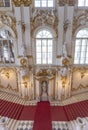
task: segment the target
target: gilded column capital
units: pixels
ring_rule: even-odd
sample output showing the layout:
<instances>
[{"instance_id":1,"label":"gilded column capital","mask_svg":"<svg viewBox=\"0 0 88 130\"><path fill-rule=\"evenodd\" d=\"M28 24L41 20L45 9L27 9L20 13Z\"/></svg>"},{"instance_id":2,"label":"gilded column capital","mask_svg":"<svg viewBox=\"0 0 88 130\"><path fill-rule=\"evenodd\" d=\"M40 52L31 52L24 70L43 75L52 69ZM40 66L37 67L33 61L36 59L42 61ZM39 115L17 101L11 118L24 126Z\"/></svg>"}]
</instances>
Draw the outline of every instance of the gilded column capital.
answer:
<instances>
[{"instance_id":1,"label":"gilded column capital","mask_svg":"<svg viewBox=\"0 0 88 130\"><path fill-rule=\"evenodd\" d=\"M74 6L76 2L76 0L57 0L57 3L61 6L65 6L67 4L70 6Z\"/></svg>"},{"instance_id":2,"label":"gilded column capital","mask_svg":"<svg viewBox=\"0 0 88 130\"><path fill-rule=\"evenodd\" d=\"M12 0L13 4L17 7L21 6L22 5L26 6L30 6L30 5L32 2L32 0Z\"/></svg>"}]
</instances>

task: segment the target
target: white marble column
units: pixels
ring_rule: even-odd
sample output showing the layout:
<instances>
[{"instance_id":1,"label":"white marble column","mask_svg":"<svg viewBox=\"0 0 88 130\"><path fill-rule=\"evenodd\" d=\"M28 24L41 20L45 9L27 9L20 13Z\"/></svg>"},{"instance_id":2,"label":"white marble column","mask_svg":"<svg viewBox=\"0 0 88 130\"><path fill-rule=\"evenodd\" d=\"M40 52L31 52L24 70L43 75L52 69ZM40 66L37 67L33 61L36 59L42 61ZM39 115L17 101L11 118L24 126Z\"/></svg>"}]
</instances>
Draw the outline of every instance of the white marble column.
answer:
<instances>
[{"instance_id":1,"label":"white marble column","mask_svg":"<svg viewBox=\"0 0 88 130\"><path fill-rule=\"evenodd\" d=\"M64 35L63 30L64 16L64 6L58 6L58 21L59 19L58 28L58 41L57 45L58 43L57 50L57 56L60 55L62 55L62 51L63 39L63 33Z\"/></svg>"},{"instance_id":2,"label":"white marble column","mask_svg":"<svg viewBox=\"0 0 88 130\"><path fill-rule=\"evenodd\" d=\"M30 6L28 7L24 7L24 17L25 31L25 41L26 49L26 53L27 55L31 55L32 54L31 49L32 49L31 42L31 35L30 37L31 33L31 30L30 25L31 27L30 23L31 25L30 20Z\"/></svg>"},{"instance_id":3,"label":"white marble column","mask_svg":"<svg viewBox=\"0 0 88 130\"><path fill-rule=\"evenodd\" d=\"M51 93L50 88L51 90L51 81L49 79L48 89L48 93L49 97Z\"/></svg>"},{"instance_id":4,"label":"white marble column","mask_svg":"<svg viewBox=\"0 0 88 130\"><path fill-rule=\"evenodd\" d=\"M57 90L58 96L58 100L61 100L62 90L62 80L61 82L60 72L58 72L58 92Z\"/></svg>"},{"instance_id":5,"label":"white marble column","mask_svg":"<svg viewBox=\"0 0 88 130\"><path fill-rule=\"evenodd\" d=\"M18 55L21 56L23 55L23 51L22 48L23 44L22 33L22 25L21 21L22 23L21 18L21 11L20 7L14 7L15 12L16 24L17 35L18 37L17 36L18 40L17 38L17 43L16 43L18 47ZM19 50L19 48L20 48L20 49Z\"/></svg>"},{"instance_id":6,"label":"white marble column","mask_svg":"<svg viewBox=\"0 0 88 130\"><path fill-rule=\"evenodd\" d=\"M39 87L39 80L36 80L36 93L35 91L36 95L36 99L37 98L40 96Z\"/></svg>"},{"instance_id":7,"label":"white marble column","mask_svg":"<svg viewBox=\"0 0 88 130\"><path fill-rule=\"evenodd\" d=\"M55 100L57 100L58 92L58 72L56 72L55 83Z\"/></svg>"},{"instance_id":8,"label":"white marble column","mask_svg":"<svg viewBox=\"0 0 88 130\"><path fill-rule=\"evenodd\" d=\"M67 9L67 20L69 20L70 24L69 23L68 28L66 32L66 38L64 42L68 43L67 44L67 49L68 55L72 55L72 33L73 23L74 11L74 7L72 6L68 6Z\"/></svg>"}]
</instances>

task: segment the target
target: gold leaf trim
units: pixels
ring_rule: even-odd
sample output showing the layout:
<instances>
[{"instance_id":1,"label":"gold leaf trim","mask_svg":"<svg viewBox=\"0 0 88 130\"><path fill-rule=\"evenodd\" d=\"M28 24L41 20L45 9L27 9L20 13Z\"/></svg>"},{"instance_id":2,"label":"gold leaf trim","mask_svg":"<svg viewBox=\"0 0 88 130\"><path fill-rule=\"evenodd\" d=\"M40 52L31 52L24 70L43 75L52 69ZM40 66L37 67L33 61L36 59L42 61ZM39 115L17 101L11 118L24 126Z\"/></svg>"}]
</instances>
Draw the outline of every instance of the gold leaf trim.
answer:
<instances>
[{"instance_id":1,"label":"gold leaf trim","mask_svg":"<svg viewBox=\"0 0 88 130\"><path fill-rule=\"evenodd\" d=\"M21 6L22 5L26 6L30 6L30 5L32 2L32 0L13 0L13 4L17 7Z\"/></svg>"}]
</instances>

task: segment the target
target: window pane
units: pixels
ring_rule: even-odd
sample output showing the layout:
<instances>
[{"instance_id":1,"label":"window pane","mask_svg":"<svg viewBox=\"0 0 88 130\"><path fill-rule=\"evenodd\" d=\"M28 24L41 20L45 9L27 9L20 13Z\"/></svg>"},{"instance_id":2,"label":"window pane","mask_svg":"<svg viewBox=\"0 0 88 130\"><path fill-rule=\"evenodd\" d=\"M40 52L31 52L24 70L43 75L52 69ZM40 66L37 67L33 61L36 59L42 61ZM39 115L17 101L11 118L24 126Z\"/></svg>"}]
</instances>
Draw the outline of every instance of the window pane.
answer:
<instances>
[{"instance_id":1,"label":"window pane","mask_svg":"<svg viewBox=\"0 0 88 130\"><path fill-rule=\"evenodd\" d=\"M88 53L87 51L86 56L88 59Z\"/></svg>"},{"instance_id":2,"label":"window pane","mask_svg":"<svg viewBox=\"0 0 88 130\"><path fill-rule=\"evenodd\" d=\"M88 58L86 58L85 63L88 64Z\"/></svg>"},{"instance_id":3,"label":"window pane","mask_svg":"<svg viewBox=\"0 0 88 130\"><path fill-rule=\"evenodd\" d=\"M48 47L52 46L52 40L48 40Z\"/></svg>"},{"instance_id":4,"label":"window pane","mask_svg":"<svg viewBox=\"0 0 88 130\"><path fill-rule=\"evenodd\" d=\"M41 40L36 40L36 46L38 47L39 46L40 48L41 44Z\"/></svg>"},{"instance_id":5,"label":"window pane","mask_svg":"<svg viewBox=\"0 0 88 130\"><path fill-rule=\"evenodd\" d=\"M35 0L35 7L53 7L53 0Z\"/></svg>"},{"instance_id":6,"label":"window pane","mask_svg":"<svg viewBox=\"0 0 88 130\"><path fill-rule=\"evenodd\" d=\"M81 57L85 57L85 52L81 52Z\"/></svg>"},{"instance_id":7,"label":"window pane","mask_svg":"<svg viewBox=\"0 0 88 130\"><path fill-rule=\"evenodd\" d=\"M4 40L3 43L3 54L5 62L5 63L9 63L9 51L8 44L7 40Z\"/></svg>"},{"instance_id":8,"label":"window pane","mask_svg":"<svg viewBox=\"0 0 88 130\"><path fill-rule=\"evenodd\" d=\"M75 51L77 51L75 52L80 51L81 46L80 48L80 46L76 46Z\"/></svg>"},{"instance_id":9,"label":"window pane","mask_svg":"<svg viewBox=\"0 0 88 130\"><path fill-rule=\"evenodd\" d=\"M77 37L75 47L74 61L74 64L87 64L88 50L88 28L81 30L77 33Z\"/></svg>"},{"instance_id":10,"label":"window pane","mask_svg":"<svg viewBox=\"0 0 88 130\"><path fill-rule=\"evenodd\" d=\"M52 38L52 34L48 31L46 30L41 30L43 31L38 32L36 36L36 38Z\"/></svg>"},{"instance_id":11,"label":"window pane","mask_svg":"<svg viewBox=\"0 0 88 130\"><path fill-rule=\"evenodd\" d=\"M3 50L2 41L0 41L0 61L2 61L3 55Z\"/></svg>"},{"instance_id":12,"label":"window pane","mask_svg":"<svg viewBox=\"0 0 88 130\"><path fill-rule=\"evenodd\" d=\"M86 46L82 46L81 51L86 51Z\"/></svg>"},{"instance_id":13,"label":"window pane","mask_svg":"<svg viewBox=\"0 0 88 130\"><path fill-rule=\"evenodd\" d=\"M42 52L47 52L47 45L46 40L42 40Z\"/></svg>"},{"instance_id":14,"label":"window pane","mask_svg":"<svg viewBox=\"0 0 88 130\"><path fill-rule=\"evenodd\" d=\"M48 47L48 52L50 53L51 52L52 54L52 47Z\"/></svg>"},{"instance_id":15,"label":"window pane","mask_svg":"<svg viewBox=\"0 0 88 130\"><path fill-rule=\"evenodd\" d=\"M41 30L41 31L37 33L36 38L36 56L37 54L36 58L38 58L38 61L36 59L36 63L40 63L40 62L41 60L41 65L42 64L51 64L52 62L52 50L53 46L52 48L53 43L52 45L53 40L51 38L52 34L47 30L43 29L45 30ZM37 56L40 54L41 52L41 56ZM39 59L42 59L40 60L39 62Z\"/></svg>"},{"instance_id":16,"label":"window pane","mask_svg":"<svg viewBox=\"0 0 88 130\"><path fill-rule=\"evenodd\" d=\"M5 2L5 7L10 7L10 2Z\"/></svg>"},{"instance_id":17,"label":"window pane","mask_svg":"<svg viewBox=\"0 0 88 130\"><path fill-rule=\"evenodd\" d=\"M84 60L85 62L84 58L81 58L80 60L80 64L84 64Z\"/></svg>"},{"instance_id":18,"label":"window pane","mask_svg":"<svg viewBox=\"0 0 88 130\"><path fill-rule=\"evenodd\" d=\"M88 0L85 1L85 6L88 6Z\"/></svg>"},{"instance_id":19,"label":"window pane","mask_svg":"<svg viewBox=\"0 0 88 130\"><path fill-rule=\"evenodd\" d=\"M46 57L46 53L42 53L42 63L45 64L47 63Z\"/></svg>"},{"instance_id":20,"label":"window pane","mask_svg":"<svg viewBox=\"0 0 88 130\"><path fill-rule=\"evenodd\" d=\"M15 62L14 55L14 47L13 42L14 41L10 40L11 34L10 35L9 31L5 30L1 30L0 33L0 61L4 62L5 63L14 63Z\"/></svg>"},{"instance_id":21,"label":"window pane","mask_svg":"<svg viewBox=\"0 0 88 130\"><path fill-rule=\"evenodd\" d=\"M47 6L46 0L42 0L42 5L40 6L44 7L48 7Z\"/></svg>"},{"instance_id":22,"label":"window pane","mask_svg":"<svg viewBox=\"0 0 88 130\"><path fill-rule=\"evenodd\" d=\"M84 6L85 4L85 2L84 4L85 0L78 0L78 6Z\"/></svg>"},{"instance_id":23,"label":"window pane","mask_svg":"<svg viewBox=\"0 0 88 130\"><path fill-rule=\"evenodd\" d=\"M48 53L48 63L52 63L52 53Z\"/></svg>"},{"instance_id":24,"label":"window pane","mask_svg":"<svg viewBox=\"0 0 88 130\"><path fill-rule=\"evenodd\" d=\"M86 46L86 41L88 40L84 39L83 39L81 44L83 45L81 46Z\"/></svg>"},{"instance_id":25,"label":"window pane","mask_svg":"<svg viewBox=\"0 0 88 130\"><path fill-rule=\"evenodd\" d=\"M75 59L74 62L74 64L79 64L79 59Z\"/></svg>"},{"instance_id":26,"label":"window pane","mask_svg":"<svg viewBox=\"0 0 88 130\"><path fill-rule=\"evenodd\" d=\"M53 7L53 1L52 0L48 0L48 7Z\"/></svg>"},{"instance_id":27,"label":"window pane","mask_svg":"<svg viewBox=\"0 0 88 130\"><path fill-rule=\"evenodd\" d=\"M37 59L36 63L39 64L41 64L41 59Z\"/></svg>"},{"instance_id":28,"label":"window pane","mask_svg":"<svg viewBox=\"0 0 88 130\"><path fill-rule=\"evenodd\" d=\"M88 28L84 28L86 29L81 30L78 32L76 37L79 38L88 38Z\"/></svg>"},{"instance_id":29,"label":"window pane","mask_svg":"<svg viewBox=\"0 0 88 130\"><path fill-rule=\"evenodd\" d=\"M37 58L40 59L41 59L41 53L37 53Z\"/></svg>"},{"instance_id":30,"label":"window pane","mask_svg":"<svg viewBox=\"0 0 88 130\"><path fill-rule=\"evenodd\" d=\"M42 46L42 52L44 53L45 52L46 54L47 50L46 47Z\"/></svg>"},{"instance_id":31,"label":"window pane","mask_svg":"<svg viewBox=\"0 0 88 130\"><path fill-rule=\"evenodd\" d=\"M40 0L35 0L35 7L40 7Z\"/></svg>"},{"instance_id":32,"label":"window pane","mask_svg":"<svg viewBox=\"0 0 88 130\"><path fill-rule=\"evenodd\" d=\"M81 44L81 39L76 39L76 46L80 46Z\"/></svg>"},{"instance_id":33,"label":"window pane","mask_svg":"<svg viewBox=\"0 0 88 130\"><path fill-rule=\"evenodd\" d=\"M10 7L10 0L0 0L0 7Z\"/></svg>"},{"instance_id":34,"label":"window pane","mask_svg":"<svg viewBox=\"0 0 88 130\"><path fill-rule=\"evenodd\" d=\"M36 47L36 50L38 53L41 52L41 47Z\"/></svg>"}]
</instances>

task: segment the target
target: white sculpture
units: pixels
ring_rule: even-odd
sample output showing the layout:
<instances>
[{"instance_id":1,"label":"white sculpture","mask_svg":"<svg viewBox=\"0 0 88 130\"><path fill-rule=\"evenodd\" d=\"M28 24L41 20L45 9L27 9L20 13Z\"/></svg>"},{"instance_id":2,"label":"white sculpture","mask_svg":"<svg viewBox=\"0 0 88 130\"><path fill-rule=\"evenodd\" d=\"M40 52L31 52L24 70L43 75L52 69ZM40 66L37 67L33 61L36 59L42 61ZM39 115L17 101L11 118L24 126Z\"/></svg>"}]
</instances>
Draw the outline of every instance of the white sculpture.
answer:
<instances>
[{"instance_id":1,"label":"white sculpture","mask_svg":"<svg viewBox=\"0 0 88 130\"><path fill-rule=\"evenodd\" d=\"M40 99L42 101L48 101L48 97L47 88L47 83L44 81L42 84L42 93Z\"/></svg>"}]
</instances>

